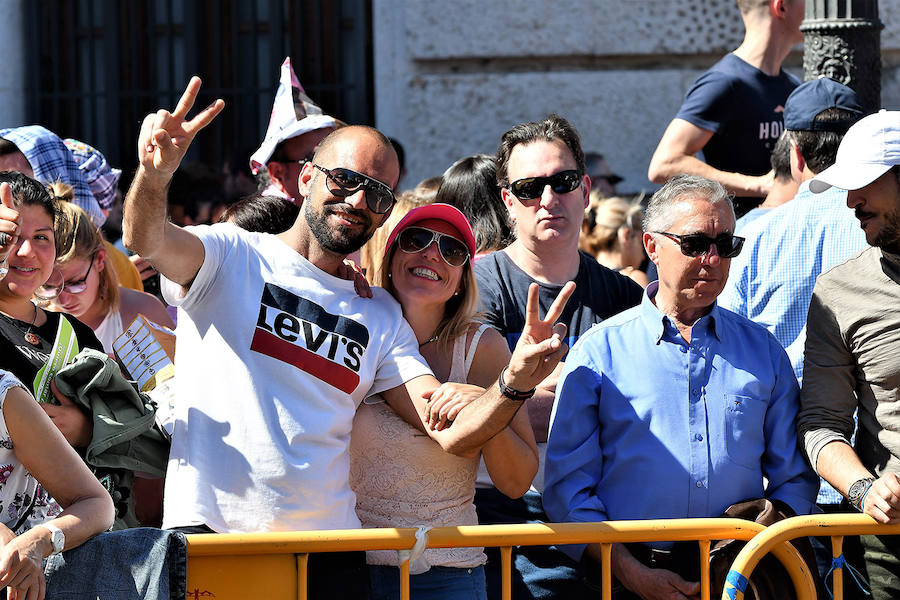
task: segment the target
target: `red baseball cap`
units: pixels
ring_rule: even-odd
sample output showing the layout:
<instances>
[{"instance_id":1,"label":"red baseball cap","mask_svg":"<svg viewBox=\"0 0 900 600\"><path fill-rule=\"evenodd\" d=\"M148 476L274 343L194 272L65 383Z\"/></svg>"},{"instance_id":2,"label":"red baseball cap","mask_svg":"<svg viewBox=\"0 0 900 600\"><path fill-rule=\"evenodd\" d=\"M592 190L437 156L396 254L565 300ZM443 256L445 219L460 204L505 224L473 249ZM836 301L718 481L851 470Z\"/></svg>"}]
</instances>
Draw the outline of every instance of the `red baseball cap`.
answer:
<instances>
[{"instance_id":1,"label":"red baseball cap","mask_svg":"<svg viewBox=\"0 0 900 600\"><path fill-rule=\"evenodd\" d=\"M476 248L475 237L470 224L464 214L452 205L441 203L434 203L412 209L401 219L390 233L385 250L386 258L400 233L408 227L425 220L434 219L443 221L454 227L459 233L469 252L470 264L474 259Z\"/></svg>"}]
</instances>

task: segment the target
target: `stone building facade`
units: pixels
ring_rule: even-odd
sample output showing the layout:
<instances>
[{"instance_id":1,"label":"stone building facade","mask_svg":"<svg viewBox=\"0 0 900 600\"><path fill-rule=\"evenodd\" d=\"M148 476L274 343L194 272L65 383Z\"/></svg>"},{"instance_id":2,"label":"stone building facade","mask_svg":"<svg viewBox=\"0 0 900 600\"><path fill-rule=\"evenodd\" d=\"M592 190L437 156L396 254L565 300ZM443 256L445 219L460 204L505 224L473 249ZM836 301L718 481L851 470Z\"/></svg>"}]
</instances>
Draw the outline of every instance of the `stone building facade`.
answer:
<instances>
[{"instance_id":1,"label":"stone building facade","mask_svg":"<svg viewBox=\"0 0 900 600\"><path fill-rule=\"evenodd\" d=\"M457 158L478 152L495 153L501 134L516 123L538 119L553 111L569 119L580 130L585 150L603 152L613 171L626 177L618 190L626 192L655 189L645 175L652 152L694 78L742 41L744 28L734 0L557 0L551 3L522 0L373 0L373 12L376 126L405 144L408 176L400 187L411 187L426 177L439 174ZM882 106L900 110L900 1L880 0L880 20L886 25L881 35L883 69ZM802 79L802 48L798 46L786 62L787 69Z\"/></svg>"}]
</instances>

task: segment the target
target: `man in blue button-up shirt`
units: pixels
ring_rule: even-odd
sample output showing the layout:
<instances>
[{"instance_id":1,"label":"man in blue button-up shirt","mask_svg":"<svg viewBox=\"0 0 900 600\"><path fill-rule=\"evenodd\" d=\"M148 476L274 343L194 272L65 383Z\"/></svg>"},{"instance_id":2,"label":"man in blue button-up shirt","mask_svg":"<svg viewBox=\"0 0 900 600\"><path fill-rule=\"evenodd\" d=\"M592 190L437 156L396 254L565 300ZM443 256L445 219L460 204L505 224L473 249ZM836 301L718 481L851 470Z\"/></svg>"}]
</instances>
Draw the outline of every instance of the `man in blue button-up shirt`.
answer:
<instances>
[{"instance_id":1,"label":"man in blue button-up shirt","mask_svg":"<svg viewBox=\"0 0 900 600\"><path fill-rule=\"evenodd\" d=\"M763 496L785 502L800 514L812 512L819 482L799 451L795 426L799 388L786 352L765 328L716 305L715 301L727 281L730 259L740 251L742 240L734 236L735 217L728 195L719 184L696 176L677 176L661 188L650 201L644 223L644 244L660 275L648 288L641 304L592 328L569 353L553 413L546 462L544 506L553 521L590 521L718 516L731 504ZM643 598L690 596L699 593L699 585L664 569L650 569L619 543L613 549L613 573L626 588ZM599 545L567 547L573 557L599 558ZM654 543L664 549L672 543Z\"/></svg>"}]
</instances>

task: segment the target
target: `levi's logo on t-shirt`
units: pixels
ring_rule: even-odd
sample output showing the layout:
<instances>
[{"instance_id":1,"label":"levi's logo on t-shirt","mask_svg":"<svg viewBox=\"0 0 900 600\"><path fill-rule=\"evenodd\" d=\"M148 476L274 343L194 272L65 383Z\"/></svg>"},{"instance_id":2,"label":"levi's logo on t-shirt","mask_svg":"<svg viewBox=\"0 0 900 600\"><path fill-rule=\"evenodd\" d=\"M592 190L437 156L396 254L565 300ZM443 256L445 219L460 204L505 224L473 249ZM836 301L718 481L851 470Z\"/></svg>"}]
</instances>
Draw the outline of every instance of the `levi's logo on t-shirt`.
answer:
<instances>
[{"instance_id":1,"label":"levi's logo on t-shirt","mask_svg":"<svg viewBox=\"0 0 900 600\"><path fill-rule=\"evenodd\" d=\"M252 350L292 365L346 393L351 393L358 385L361 360L369 341L369 332L365 326L351 319L329 313L322 306L268 282L263 291L256 328L251 344Z\"/></svg>"}]
</instances>

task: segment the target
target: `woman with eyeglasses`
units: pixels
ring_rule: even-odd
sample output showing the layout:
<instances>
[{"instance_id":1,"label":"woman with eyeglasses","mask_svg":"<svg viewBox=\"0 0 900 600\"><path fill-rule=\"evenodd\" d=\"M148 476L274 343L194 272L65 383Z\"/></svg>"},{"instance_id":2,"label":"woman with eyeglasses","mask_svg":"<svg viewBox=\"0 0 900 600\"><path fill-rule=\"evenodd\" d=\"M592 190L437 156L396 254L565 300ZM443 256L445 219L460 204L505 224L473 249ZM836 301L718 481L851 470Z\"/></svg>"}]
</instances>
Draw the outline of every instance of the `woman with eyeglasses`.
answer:
<instances>
[{"instance_id":1,"label":"woman with eyeglasses","mask_svg":"<svg viewBox=\"0 0 900 600\"><path fill-rule=\"evenodd\" d=\"M52 301L53 310L69 314L92 328L107 354L113 354L113 343L138 314L142 314L151 321L169 328L175 327L162 302L153 295L119 286L115 270L107 261L106 249L100 231L83 210L69 201L62 201L59 206L64 218L60 219L55 229L59 250L56 262L57 270L61 273L64 283ZM71 189L67 184L52 184L51 189L58 199L66 200L71 194Z\"/></svg>"},{"instance_id":2,"label":"woman with eyeglasses","mask_svg":"<svg viewBox=\"0 0 900 600\"><path fill-rule=\"evenodd\" d=\"M397 225L388 238L383 265L377 281L398 300L420 343L420 351L439 381L459 383L460 397L493 384L511 356L507 345L497 331L476 321L477 289L471 265L476 243L469 223L460 211L446 204L432 204L411 210ZM444 452L437 443L391 410L377 395L361 403L353 424L351 439L351 486L357 495L357 513L364 527L434 527L478 524L473 501L479 456L459 457ZM411 563L410 589L413 600L440 598L486 598L483 563L487 560L481 548L428 549ZM510 497L519 497L528 490L538 467L537 449L524 407L507 427L482 447L481 453L498 488ZM371 597L375 600L399 597L398 554L393 551L367 552L371 578ZM462 399L434 408L451 421L466 402Z\"/></svg>"},{"instance_id":3,"label":"woman with eyeglasses","mask_svg":"<svg viewBox=\"0 0 900 600\"><path fill-rule=\"evenodd\" d=\"M9 193L3 201L9 215L18 214L13 218L0 216L0 234L0 253L6 266L6 273L0 285L0 367L14 374L39 400L54 396L62 405L40 404L73 447L86 447L91 438L92 424L88 416L68 399L55 393L39 375L54 355L54 346L59 350L74 341L79 349L90 348L102 350L102 345L89 327L75 318L43 309L39 304L46 305L59 291L63 284L61 273L54 267L58 250L55 232L62 217L57 200L38 182L19 172L0 172L0 181L9 185Z\"/></svg>"}]
</instances>

